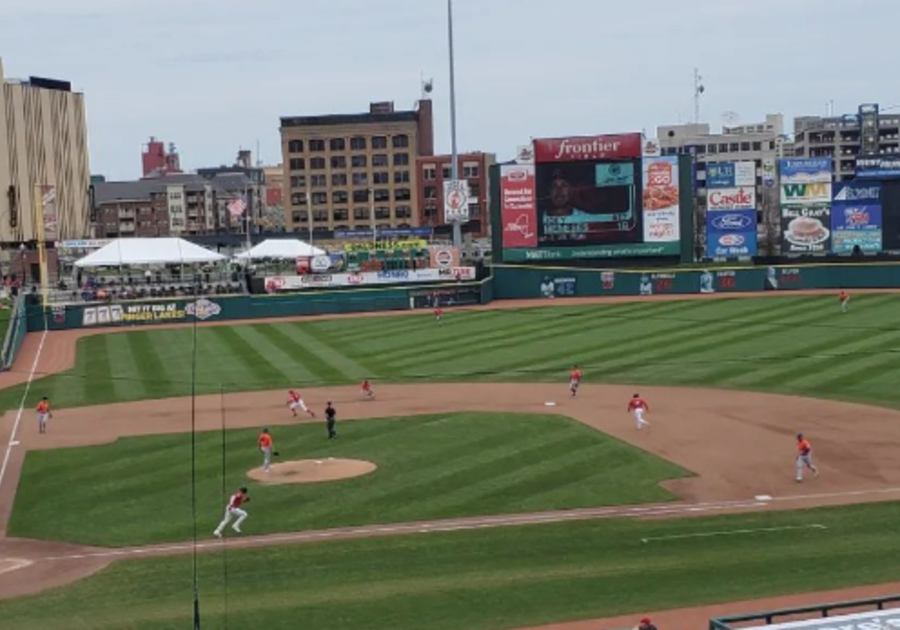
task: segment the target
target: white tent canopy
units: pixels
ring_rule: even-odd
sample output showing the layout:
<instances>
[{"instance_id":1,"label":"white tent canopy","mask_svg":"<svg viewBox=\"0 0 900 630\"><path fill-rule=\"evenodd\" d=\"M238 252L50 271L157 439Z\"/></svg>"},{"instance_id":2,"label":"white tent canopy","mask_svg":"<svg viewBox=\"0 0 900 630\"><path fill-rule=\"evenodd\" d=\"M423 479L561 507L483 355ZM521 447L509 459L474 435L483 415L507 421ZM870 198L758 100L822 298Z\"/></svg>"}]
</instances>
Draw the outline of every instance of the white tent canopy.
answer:
<instances>
[{"instance_id":1,"label":"white tent canopy","mask_svg":"<svg viewBox=\"0 0 900 630\"><path fill-rule=\"evenodd\" d=\"M278 259L289 259L294 260L300 257L305 257L325 255L326 251L297 239L268 239L247 251L240 253L235 257L241 260Z\"/></svg>"},{"instance_id":2,"label":"white tent canopy","mask_svg":"<svg viewBox=\"0 0 900 630\"><path fill-rule=\"evenodd\" d=\"M224 256L179 238L127 238L116 240L75 262L76 267L113 267L135 265L188 264L219 262L225 260Z\"/></svg>"}]
</instances>

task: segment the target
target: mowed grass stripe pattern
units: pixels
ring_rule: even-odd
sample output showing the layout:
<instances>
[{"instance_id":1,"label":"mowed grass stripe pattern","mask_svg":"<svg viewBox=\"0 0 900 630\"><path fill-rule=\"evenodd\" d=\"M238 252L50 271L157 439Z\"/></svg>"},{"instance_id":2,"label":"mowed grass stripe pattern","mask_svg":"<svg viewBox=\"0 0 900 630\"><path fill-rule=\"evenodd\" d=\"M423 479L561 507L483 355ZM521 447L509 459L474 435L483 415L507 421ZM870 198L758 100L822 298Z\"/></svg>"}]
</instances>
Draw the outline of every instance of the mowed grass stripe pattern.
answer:
<instances>
[{"instance_id":1,"label":"mowed grass stripe pattern","mask_svg":"<svg viewBox=\"0 0 900 630\"><path fill-rule=\"evenodd\" d=\"M900 580L900 568L896 556L896 523L900 516L900 503L862 506L683 520L609 520L284 546L200 555L198 569L204 627L250 630L294 630L299 624L318 630L498 630L633 613L637 619L648 609L667 609ZM0 603L5 630L133 630L175 630L191 626L192 560L187 556L119 562L92 578L37 596ZM733 536L686 538L643 545L640 539L677 535L804 526L822 524L828 529L798 529Z\"/></svg>"},{"instance_id":2,"label":"mowed grass stripe pattern","mask_svg":"<svg viewBox=\"0 0 900 630\"><path fill-rule=\"evenodd\" d=\"M619 382L757 389L814 396L832 396L900 407L900 398L889 375L900 350L900 295L865 295L855 297L850 314L842 314L831 296L650 302L494 311L449 312L442 327L429 315L328 320L197 329L197 392L203 393L349 384L367 377L379 382L480 381L565 381L571 364L581 364L587 382ZM39 379L33 396L49 395L58 407L184 395L190 391L192 330L143 330L81 339L76 367L66 374ZM18 403L21 388L0 391L0 407L9 408Z\"/></svg>"},{"instance_id":3,"label":"mowed grass stripe pattern","mask_svg":"<svg viewBox=\"0 0 900 630\"><path fill-rule=\"evenodd\" d=\"M324 425L297 425L274 428L275 445L284 460L339 458L371 460L379 466L373 474L337 483L265 485L248 482L245 472L261 464L254 430L227 431L224 452L221 432L198 433L196 478L201 535L208 537L219 520L228 497L222 494L222 457L227 461L226 495L244 483L250 486L253 499L244 532L256 534L355 525L663 501L675 498L658 484L688 474L682 469L562 416L496 414L457 414L339 423L340 439L328 442ZM121 439L115 445L28 452L9 529L16 536L111 546L187 540L192 533L190 501L191 454L189 434ZM86 518L84 505L90 505L90 518Z\"/></svg>"}]
</instances>

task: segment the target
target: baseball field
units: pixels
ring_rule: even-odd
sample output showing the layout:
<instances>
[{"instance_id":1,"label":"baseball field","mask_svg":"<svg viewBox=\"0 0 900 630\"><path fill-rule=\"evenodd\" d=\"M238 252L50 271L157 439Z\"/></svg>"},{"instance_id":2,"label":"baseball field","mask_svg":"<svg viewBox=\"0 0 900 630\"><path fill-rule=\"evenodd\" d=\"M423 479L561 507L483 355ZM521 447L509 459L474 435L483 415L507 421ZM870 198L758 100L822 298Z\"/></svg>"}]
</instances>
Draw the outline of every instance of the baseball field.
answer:
<instances>
[{"instance_id":1,"label":"baseball field","mask_svg":"<svg viewBox=\"0 0 900 630\"><path fill-rule=\"evenodd\" d=\"M449 311L440 326L429 314L408 314L28 335L12 372L0 376L0 435L10 454L0 481L0 627L18 629L92 628L169 630L191 624L195 568L204 628L430 629L621 628L648 612L659 613L669 629L695 627L711 605L792 595L816 602L827 589L883 589L900 580L900 550L895 532L900 510L898 355L900 294L855 295L850 313L842 314L833 295L618 302L559 306L549 303ZM243 532L212 538L229 497L242 484L250 489ZM795 434L802 430L812 442L821 475L795 483ZM256 437L269 426L278 452L272 477L260 476ZM648 400L650 427L639 432L625 410L634 391ZM298 389L317 416L293 418L285 406L288 388ZM38 435L33 409L43 395L54 403L48 434ZM338 439L328 441L322 414L328 400L338 411ZM578 363L585 375L577 398L568 395L568 373ZM342 463L365 462L373 470L355 477ZM377 397L362 397L357 384L368 377ZM326 469L348 478L317 482Z\"/></svg>"}]
</instances>

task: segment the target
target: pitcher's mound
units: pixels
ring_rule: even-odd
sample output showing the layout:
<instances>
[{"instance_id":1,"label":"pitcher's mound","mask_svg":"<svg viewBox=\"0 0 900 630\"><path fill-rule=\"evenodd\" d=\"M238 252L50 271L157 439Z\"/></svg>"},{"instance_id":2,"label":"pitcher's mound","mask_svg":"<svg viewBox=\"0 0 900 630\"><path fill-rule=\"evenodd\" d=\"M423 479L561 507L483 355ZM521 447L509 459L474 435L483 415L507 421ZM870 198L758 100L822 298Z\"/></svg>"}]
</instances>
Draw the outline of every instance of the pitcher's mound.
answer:
<instances>
[{"instance_id":1,"label":"pitcher's mound","mask_svg":"<svg viewBox=\"0 0 900 630\"><path fill-rule=\"evenodd\" d=\"M319 460L300 460L272 464L270 472L264 473L261 467L255 468L248 472L249 477L259 482L276 484L291 483L311 483L331 481L356 477L368 474L375 471L377 467L374 463L362 460L353 460L328 458Z\"/></svg>"}]
</instances>

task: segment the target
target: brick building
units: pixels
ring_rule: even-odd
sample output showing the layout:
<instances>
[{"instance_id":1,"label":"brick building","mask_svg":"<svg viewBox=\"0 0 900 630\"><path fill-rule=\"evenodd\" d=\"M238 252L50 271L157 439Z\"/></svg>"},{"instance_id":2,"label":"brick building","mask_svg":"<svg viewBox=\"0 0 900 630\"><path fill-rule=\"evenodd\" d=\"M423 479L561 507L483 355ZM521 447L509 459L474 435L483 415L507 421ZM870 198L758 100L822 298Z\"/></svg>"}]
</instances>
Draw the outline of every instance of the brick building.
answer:
<instances>
[{"instance_id":1,"label":"brick building","mask_svg":"<svg viewBox=\"0 0 900 630\"><path fill-rule=\"evenodd\" d=\"M417 206L419 210L418 224L422 226L436 227L440 231L449 232L452 228L446 224L444 217L444 202L443 197L444 181L452 179L452 156L448 155L418 157L416 168L419 196ZM460 178L468 180L470 193L469 204L469 223L463 226L463 231L479 238L488 236L490 227L489 210L490 181L489 176L491 166L497 161L494 154L477 152L458 155L458 173Z\"/></svg>"}]
</instances>

